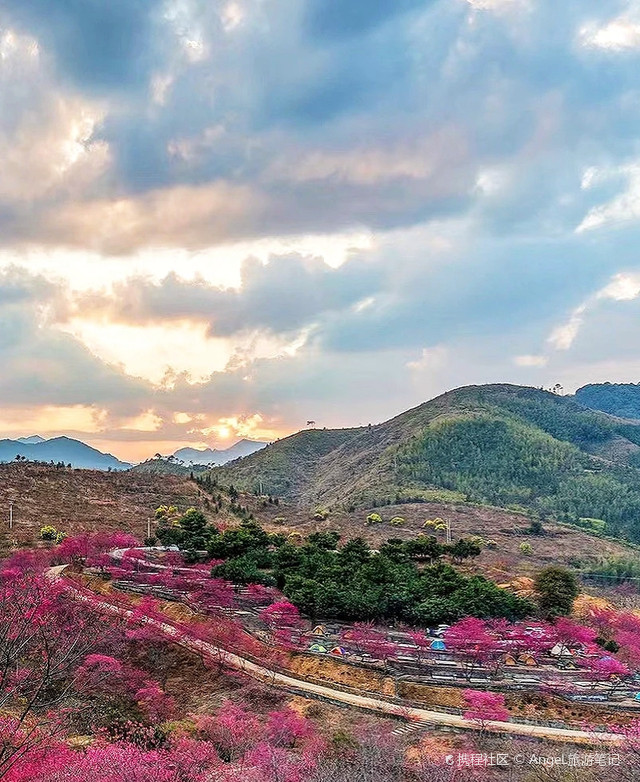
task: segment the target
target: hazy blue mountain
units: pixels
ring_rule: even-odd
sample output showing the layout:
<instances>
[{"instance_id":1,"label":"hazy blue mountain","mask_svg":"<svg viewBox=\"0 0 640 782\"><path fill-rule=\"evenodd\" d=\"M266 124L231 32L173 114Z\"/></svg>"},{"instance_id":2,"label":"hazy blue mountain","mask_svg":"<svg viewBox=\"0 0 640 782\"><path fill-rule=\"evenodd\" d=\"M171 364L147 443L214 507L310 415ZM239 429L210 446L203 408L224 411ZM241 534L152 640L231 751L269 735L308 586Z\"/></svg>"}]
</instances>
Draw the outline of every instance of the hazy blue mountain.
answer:
<instances>
[{"instance_id":1,"label":"hazy blue mountain","mask_svg":"<svg viewBox=\"0 0 640 782\"><path fill-rule=\"evenodd\" d=\"M188 464L212 465L219 466L239 458L244 457L263 449L268 443L243 439L227 449L210 449L212 448L200 449L187 447L179 449L173 454L175 458Z\"/></svg>"},{"instance_id":2,"label":"hazy blue mountain","mask_svg":"<svg viewBox=\"0 0 640 782\"><path fill-rule=\"evenodd\" d=\"M110 454L101 452L80 441L63 436L45 440L36 435L31 437L16 439L0 439L0 462L11 462L19 455L30 461L60 462L81 468L105 470L109 469L118 470L128 469L131 465L118 459Z\"/></svg>"}]
</instances>

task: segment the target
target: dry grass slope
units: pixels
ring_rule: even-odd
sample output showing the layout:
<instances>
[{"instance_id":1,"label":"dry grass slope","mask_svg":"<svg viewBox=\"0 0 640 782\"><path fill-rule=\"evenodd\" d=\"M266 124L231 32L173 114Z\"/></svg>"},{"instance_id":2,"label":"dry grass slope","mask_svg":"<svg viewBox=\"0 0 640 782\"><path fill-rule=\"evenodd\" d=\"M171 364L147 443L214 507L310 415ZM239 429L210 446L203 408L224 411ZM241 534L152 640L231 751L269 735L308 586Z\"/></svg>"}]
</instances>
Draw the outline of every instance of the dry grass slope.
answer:
<instances>
[{"instance_id":1,"label":"dry grass slope","mask_svg":"<svg viewBox=\"0 0 640 782\"><path fill-rule=\"evenodd\" d=\"M12 542L24 545L37 539L41 527L48 524L69 533L85 530L124 530L142 538L146 533L148 519L153 518L154 511L160 504L174 504L182 510L194 505L209 513L203 506L203 498L196 484L189 480L179 476L124 472L108 472L41 466L28 463L0 465L0 540L4 549ZM14 505L14 533L9 536L8 519L10 500Z\"/></svg>"}]
</instances>

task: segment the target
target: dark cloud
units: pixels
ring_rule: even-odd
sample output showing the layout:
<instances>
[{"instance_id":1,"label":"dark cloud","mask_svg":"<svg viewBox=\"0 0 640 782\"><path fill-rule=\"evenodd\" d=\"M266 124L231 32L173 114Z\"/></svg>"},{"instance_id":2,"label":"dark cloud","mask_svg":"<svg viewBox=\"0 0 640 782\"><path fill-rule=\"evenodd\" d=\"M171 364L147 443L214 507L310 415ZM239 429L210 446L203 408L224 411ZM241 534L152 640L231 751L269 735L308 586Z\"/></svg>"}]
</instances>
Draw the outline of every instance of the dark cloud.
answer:
<instances>
[{"instance_id":1,"label":"dark cloud","mask_svg":"<svg viewBox=\"0 0 640 782\"><path fill-rule=\"evenodd\" d=\"M605 284L620 267L620 257L636 240L638 231L629 231L613 236L589 238L575 235L563 238L526 239L479 237L472 231L451 251L429 249L428 237L424 236L425 246L421 248L419 235L413 237L412 247L402 247L403 271L398 274L392 260L397 251L393 242L380 248L369 262L389 271L381 294L371 306L358 311L344 312L326 322L317 339L327 350L353 352L391 350L477 338L489 340L506 333L516 336L524 331L541 341L549 330L569 311Z\"/></svg>"},{"instance_id":2,"label":"dark cloud","mask_svg":"<svg viewBox=\"0 0 640 782\"><path fill-rule=\"evenodd\" d=\"M5 208L5 243L39 241L124 252L157 243L202 248L221 241L277 234L335 232L362 225L380 231L415 225L445 215L477 214L494 233L569 230L592 205L595 194L579 187L584 168L633 155L640 108L630 97L636 78L632 57L616 57L582 46L579 32L585 23L603 23L622 6L570 0L561 7L549 2L497 4L495 10L479 10L464 2L296 2L289 0L237 3L240 15L231 27L225 20L225 3L197 0L171 7L155 2L62 2L46 8L42 0L7 5L9 20L40 38L44 64L66 71L85 96L102 100L106 110L85 144L108 144L109 167L83 188L70 187L54 202L44 200L26 210ZM142 213L112 240L100 232L113 198L132 198L131 211ZM223 206L214 198L208 213L201 209L201 188L243 192ZM182 219L169 231L165 208L155 208L181 189ZM477 186L487 172L497 169L503 181L495 193ZM32 97L12 101L10 116L33 115Z\"/></svg>"},{"instance_id":3,"label":"dark cloud","mask_svg":"<svg viewBox=\"0 0 640 782\"><path fill-rule=\"evenodd\" d=\"M281 335L296 331L325 317L330 313L343 311L380 290L384 277L382 269L364 261L355 261L334 269L318 258L290 255L271 257L266 264L254 259L248 259L243 263L240 289L226 289L210 285L202 279L187 281L172 273L159 283L143 278L133 278L116 286L112 294L91 294L78 297L77 304L79 311L104 312L108 317L130 323L160 322L171 320L198 320L208 323L211 335L220 337L258 330Z\"/></svg>"},{"instance_id":4,"label":"dark cloud","mask_svg":"<svg viewBox=\"0 0 640 782\"><path fill-rule=\"evenodd\" d=\"M51 3L45 0L6 0L2 8L10 24L36 37L41 44L52 56L61 76L68 78L73 84L88 92L121 91L146 85L153 68L161 62L160 53L166 33L166 24L162 22L163 1L159 0L60 0Z\"/></svg>"}]
</instances>

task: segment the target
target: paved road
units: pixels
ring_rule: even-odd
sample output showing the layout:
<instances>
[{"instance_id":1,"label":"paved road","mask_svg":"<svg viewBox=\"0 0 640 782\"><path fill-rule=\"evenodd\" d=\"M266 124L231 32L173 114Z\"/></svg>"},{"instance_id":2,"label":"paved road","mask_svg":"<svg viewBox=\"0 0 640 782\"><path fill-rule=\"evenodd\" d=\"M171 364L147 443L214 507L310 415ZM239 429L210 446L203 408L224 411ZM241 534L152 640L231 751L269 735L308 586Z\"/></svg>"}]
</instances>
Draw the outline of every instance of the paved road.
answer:
<instances>
[{"instance_id":1,"label":"paved road","mask_svg":"<svg viewBox=\"0 0 640 782\"><path fill-rule=\"evenodd\" d=\"M373 697L345 692L273 671L202 640L186 636L171 625L147 616L144 621L162 632L167 639L200 654L212 661L220 662L226 666L239 670L256 679L280 686L291 691L306 693L319 698L383 714L397 715L402 710L402 715L412 720L456 728L477 729L474 725L464 720L461 716L432 710L410 707L402 707ZM495 732L581 743L593 741L593 734L587 731L496 721L487 724L486 729ZM79 589L71 581L64 579L65 587L74 591L79 599L90 604L95 609L127 618L133 615L132 611L102 600ZM600 740L612 743L620 742L620 736L612 733L599 734ZM65 565L49 570L50 578L61 578Z\"/></svg>"}]
</instances>

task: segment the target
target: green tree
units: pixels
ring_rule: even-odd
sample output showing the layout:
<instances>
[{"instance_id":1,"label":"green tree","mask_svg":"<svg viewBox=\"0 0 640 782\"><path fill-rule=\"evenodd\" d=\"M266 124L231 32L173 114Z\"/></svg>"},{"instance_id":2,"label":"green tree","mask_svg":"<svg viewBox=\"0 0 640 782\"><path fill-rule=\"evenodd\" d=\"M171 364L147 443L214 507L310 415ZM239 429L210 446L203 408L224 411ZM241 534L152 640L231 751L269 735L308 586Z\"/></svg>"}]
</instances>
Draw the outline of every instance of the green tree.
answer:
<instances>
[{"instance_id":1,"label":"green tree","mask_svg":"<svg viewBox=\"0 0 640 782\"><path fill-rule=\"evenodd\" d=\"M579 593L578 583L575 575L570 571L564 568L556 566L549 566L540 571L535 579L534 586L540 610L544 617L551 619L556 617L570 614L575 600Z\"/></svg>"},{"instance_id":2,"label":"green tree","mask_svg":"<svg viewBox=\"0 0 640 782\"><path fill-rule=\"evenodd\" d=\"M327 550L335 550L338 542L341 536L337 531L331 530L329 531L322 531L313 533L308 536L308 542L311 544Z\"/></svg>"},{"instance_id":3,"label":"green tree","mask_svg":"<svg viewBox=\"0 0 640 782\"><path fill-rule=\"evenodd\" d=\"M187 510L180 520L180 524L183 534L183 543L186 548L193 550L200 550L206 548L207 542L211 535L211 530L208 526L207 520L202 512L192 507Z\"/></svg>"},{"instance_id":4,"label":"green tree","mask_svg":"<svg viewBox=\"0 0 640 782\"><path fill-rule=\"evenodd\" d=\"M465 559L478 557L481 553L481 547L475 542L467 538L462 538L457 540L454 544L446 549L454 561L459 562Z\"/></svg>"}]
</instances>

